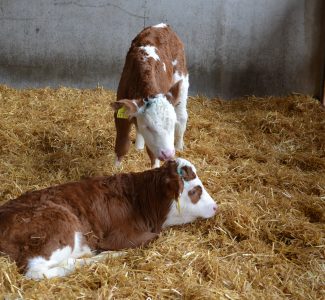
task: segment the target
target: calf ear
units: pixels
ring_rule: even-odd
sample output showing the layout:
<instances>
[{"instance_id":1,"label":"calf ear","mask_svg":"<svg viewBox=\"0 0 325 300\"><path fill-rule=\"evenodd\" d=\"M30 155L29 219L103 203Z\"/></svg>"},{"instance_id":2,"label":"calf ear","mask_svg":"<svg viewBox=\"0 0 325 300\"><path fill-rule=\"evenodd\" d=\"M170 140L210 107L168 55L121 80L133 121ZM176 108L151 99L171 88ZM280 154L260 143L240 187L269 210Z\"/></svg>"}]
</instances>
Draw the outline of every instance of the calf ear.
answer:
<instances>
[{"instance_id":1,"label":"calf ear","mask_svg":"<svg viewBox=\"0 0 325 300\"><path fill-rule=\"evenodd\" d=\"M124 107L127 110L125 111L127 116L134 116L138 111L140 107L139 103L140 105L141 100L137 100L121 99L123 100L119 100L111 104L112 108L116 111L120 111L119 110Z\"/></svg>"},{"instance_id":2,"label":"calf ear","mask_svg":"<svg viewBox=\"0 0 325 300\"><path fill-rule=\"evenodd\" d=\"M163 167L167 169L167 177L165 178L165 182L166 186L165 190L168 194L168 196L174 198L174 199L178 199L180 193L182 193L184 186L183 182L177 172L177 165L175 161L167 161L164 165Z\"/></svg>"},{"instance_id":3,"label":"calf ear","mask_svg":"<svg viewBox=\"0 0 325 300\"><path fill-rule=\"evenodd\" d=\"M181 79L172 86L169 91L166 95L167 98L170 103L174 106L176 106L179 102L180 101L179 96L180 92L181 84L183 80Z\"/></svg>"},{"instance_id":4,"label":"calf ear","mask_svg":"<svg viewBox=\"0 0 325 300\"><path fill-rule=\"evenodd\" d=\"M190 166L183 166L181 169L181 175L185 181L189 181L192 180L196 178L196 174L195 173Z\"/></svg>"}]
</instances>

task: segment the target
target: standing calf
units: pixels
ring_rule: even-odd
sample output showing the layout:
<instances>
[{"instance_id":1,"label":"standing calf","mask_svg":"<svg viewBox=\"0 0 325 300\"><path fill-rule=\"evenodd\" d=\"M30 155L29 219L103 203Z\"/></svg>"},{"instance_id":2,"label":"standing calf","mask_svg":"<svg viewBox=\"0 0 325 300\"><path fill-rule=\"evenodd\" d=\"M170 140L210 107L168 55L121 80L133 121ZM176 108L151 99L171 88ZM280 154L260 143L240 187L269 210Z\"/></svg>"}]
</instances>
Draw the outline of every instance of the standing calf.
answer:
<instances>
[{"instance_id":1,"label":"standing calf","mask_svg":"<svg viewBox=\"0 0 325 300\"><path fill-rule=\"evenodd\" d=\"M78 182L69 183L36 191L26 193L16 199L9 201L0 207L0 252L7 254L28 277L35 279L48 278L67 275L75 269L77 263L84 261L80 257L87 255L92 257L94 251L117 250L131 248L145 245L158 236L163 227L190 222L199 217L208 218L214 216L217 208L216 204L206 191L196 174L194 166L189 162L183 159L166 162L163 167L139 173L118 174L114 176L89 178ZM175 201L180 195L179 206Z\"/></svg>"},{"instance_id":2,"label":"standing calf","mask_svg":"<svg viewBox=\"0 0 325 300\"><path fill-rule=\"evenodd\" d=\"M136 149L143 149L145 145L153 167L159 167L159 160L164 161L170 159L175 155L174 136L177 150L183 150L183 138L188 117L186 109L189 82L183 43L172 29L166 23L146 28L140 32L133 41L127 55L117 93L117 101L113 105L115 111L114 115L116 130L115 152L116 156L116 166L120 165L123 157L128 152L130 144L129 132L133 122L136 127L137 132L136 139Z\"/></svg>"}]
</instances>

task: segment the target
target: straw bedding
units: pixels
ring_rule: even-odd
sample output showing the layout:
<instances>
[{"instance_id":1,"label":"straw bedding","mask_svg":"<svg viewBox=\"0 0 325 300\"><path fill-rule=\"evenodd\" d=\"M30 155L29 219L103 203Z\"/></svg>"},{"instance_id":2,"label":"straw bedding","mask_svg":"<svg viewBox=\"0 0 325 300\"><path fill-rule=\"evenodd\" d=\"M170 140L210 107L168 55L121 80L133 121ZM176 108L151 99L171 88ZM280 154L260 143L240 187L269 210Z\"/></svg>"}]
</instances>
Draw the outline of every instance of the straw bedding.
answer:
<instances>
[{"instance_id":1,"label":"straw bedding","mask_svg":"<svg viewBox=\"0 0 325 300\"><path fill-rule=\"evenodd\" d=\"M324 299L325 267L325 112L317 101L308 96L292 95L282 98L260 98L252 97L231 101L198 97L189 98L189 120L185 140L186 150L180 155L192 161L197 167L198 173L209 192L218 203L220 210L215 218L164 230L159 239L142 249L129 250L127 255L79 269L69 277L38 282L28 280L19 274L14 264L4 257L0 257L0 298L15 299L19 297L26 299L144 299L148 297L155 299L167 298L174 299ZM16 197L23 192L78 179L83 176L116 173L113 164L114 126L109 102L115 101L115 93L101 88L90 90L59 88L16 90L0 85L0 203ZM149 160L146 153L135 151L134 146L123 164L123 171L139 171L149 168Z\"/></svg>"}]
</instances>

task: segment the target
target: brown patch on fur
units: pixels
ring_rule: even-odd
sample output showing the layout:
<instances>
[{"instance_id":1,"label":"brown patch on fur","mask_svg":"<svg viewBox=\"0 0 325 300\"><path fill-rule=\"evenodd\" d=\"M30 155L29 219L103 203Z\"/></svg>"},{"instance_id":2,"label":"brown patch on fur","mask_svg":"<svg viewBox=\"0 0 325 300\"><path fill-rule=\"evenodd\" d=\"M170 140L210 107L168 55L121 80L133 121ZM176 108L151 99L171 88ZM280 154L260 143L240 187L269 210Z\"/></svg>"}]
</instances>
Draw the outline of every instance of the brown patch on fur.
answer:
<instances>
[{"instance_id":1,"label":"brown patch on fur","mask_svg":"<svg viewBox=\"0 0 325 300\"><path fill-rule=\"evenodd\" d=\"M200 186L195 186L195 187L191 189L188 193L188 195L190 198L192 203L195 204L198 202L202 194L202 187Z\"/></svg>"},{"instance_id":2,"label":"brown patch on fur","mask_svg":"<svg viewBox=\"0 0 325 300\"><path fill-rule=\"evenodd\" d=\"M182 170L182 174L181 174L183 179L186 181L188 181L192 180L196 178L196 174L195 173L190 166L184 166L180 169Z\"/></svg>"}]
</instances>

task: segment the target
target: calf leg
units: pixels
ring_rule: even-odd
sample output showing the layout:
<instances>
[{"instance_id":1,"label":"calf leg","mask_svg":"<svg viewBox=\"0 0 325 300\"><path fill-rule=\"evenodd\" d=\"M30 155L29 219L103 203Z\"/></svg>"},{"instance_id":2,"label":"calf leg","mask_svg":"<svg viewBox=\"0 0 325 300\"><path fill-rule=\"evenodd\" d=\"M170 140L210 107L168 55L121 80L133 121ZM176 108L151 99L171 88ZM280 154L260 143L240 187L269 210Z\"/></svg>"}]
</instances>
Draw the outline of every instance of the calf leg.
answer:
<instances>
[{"instance_id":1,"label":"calf leg","mask_svg":"<svg viewBox=\"0 0 325 300\"><path fill-rule=\"evenodd\" d=\"M136 139L135 146L137 150L143 150L144 148L145 143L144 140L143 136L137 131L136 134Z\"/></svg>"},{"instance_id":2,"label":"calf leg","mask_svg":"<svg viewBox=\"0 0 325 300\"><path fill-rule=\"evenodd\" d=\"M151 241L157 238L158 236L158 234L157 233L149 232L143 232L141 233L135 234L132 236L131 237L130 241L133 245L135 247L141 246L145 246Z\"/></svg>"},{"instance_id":3,"label":"calf leg","mask_svg":"<svg viewBox=\"0 0 325 300\"><path fill-rule=\"evenodd\" d=\"M177 117L177 121L175 129L175 146L176 150L183 150L184 146L184 133L186 129L186 125L188 117L187 110L186 110L188 94L189 82L188 74L186 75L185 75L180 72L176 70L173 76L174 78L174 82L176 82L181 79L182 79L179 92L179 103L175 106L175 110Z\"/></svg>"},{"instance_id":4,"label":"calf leg","mask_svg":"<svg viewBox=\"0 0 325 300\"><path fill-rule=\"evenodd\" d=\"M28 264L26 270L26 277L34 279L41 279L45 277L49 278L66 276L72 272L78 266L84 264L83 260L79 258L86 256L92 255L91 249L84 243L84 240L81 232L74 232L74 240L73 245L59 246L55 246L49 258L42 256L38 256L32 257L28 260ZM53 241L48 242L50 243L60 243L63 239L58 235L53 235L52 237Z\"/></svg>"},{"instance_id":5,"label":"calf leg","mask_svg":"<svg viewBox=\"0 0 325 300\"><path fill-rule=\"evenodd\" d=\"M123 156L125 156L129 150L130 144L130 136L129 138L131 127L131 122L127 119L123 119L117 118L116 114L116 112L114 116L115 122L116 131L115 150L116 155L115 162L115 166L118 167L120 166Z\"/></svg>"},{"instance_id":6,"label":"calf leg","mask_svg":"<svg viewBox=\"0 0 325 300\"><path fill-rule=\"evenodd\" d=\"M177 122L175 128L175 146L176 150L182 151L184 148L184 134L186 129L187 119L187 113L186 116L182 116Z\"/></svg>"},{"instance_id":7,"label":"calf leg","mask_svg":"<svg viewBox=\"0 0 325 300\"><path fill-rule=\"evenodd\" d=\"M99 242L99 248L102 250L114 250L114 251L123 249L134 248L147 245L150 241L158 237L159 234L146 231L144 232L134 231L126 233L121 231L117 231L112 233Z\"/></svg>"},{"instance_id":8,"label":"calf leg","mask_svg":"<svg viewBox=\"0 0 325 300\"><path fill-rule=\"evenodd\" d=\"M152 168L156 168L160 167L160 163L159 159L157 159L150 149L146 146L146 149L148 154L151 161L151 166Z\"/></svg>"}]
</instances>

